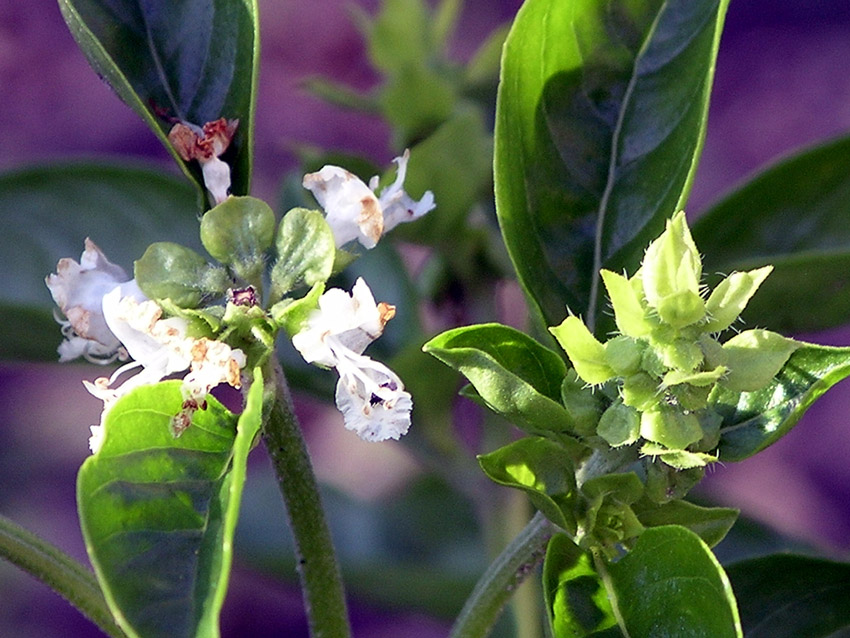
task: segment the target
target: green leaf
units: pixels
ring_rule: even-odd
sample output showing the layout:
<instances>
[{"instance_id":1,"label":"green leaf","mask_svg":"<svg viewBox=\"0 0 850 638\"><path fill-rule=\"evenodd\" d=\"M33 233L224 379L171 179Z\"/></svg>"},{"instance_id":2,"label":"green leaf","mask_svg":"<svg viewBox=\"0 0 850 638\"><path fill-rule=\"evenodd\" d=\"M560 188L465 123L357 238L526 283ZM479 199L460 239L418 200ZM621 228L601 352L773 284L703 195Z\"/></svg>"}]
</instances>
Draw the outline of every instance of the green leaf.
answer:
<instances>
[{"instance_id":1,"label":"green leaf","mask_svg":"<svg viewBox=\"0 0 850 638\"><path fill-rule=\"evenodd\" d=\"M525 491L536 507L551 521L562 528L575 533L576 525L574 512L576 493L575 468L569 454L561 445L540 437L525 437L490 453L477 456L479 464L487 476L497 483Z\"/></svg>"},{"instance_id":2,"label":"green leaf","mask_svg":"<svg viewBox=\"0 0 850 638\"><path fill-rule=\"evenodd\" d=\"M433 338L423 346L423 350L466 376L489 407L529 433L536 434L568 433L575 431L575 425L567 412L559 402L561 385L566 373L565 365L560 357L531 338L515 329L497 324L482 324L447 331Z\"/></svg>"},{"instance_id":3,"label":"green leaf","mask_svg":"<svg viewBox=\"0 0 850 638\"><path fill-rule=\"evenodd\" d=\"M742 316L747 323L787 333L819 330L845 324L850 316L850 282L846 277L850 262L850 136L806 150L771 167L721 201L696 221L692 229L694 237L704 256L705 271L709 273L727 273L772 264L774 269L747 306Z\"/></svg>"},{"instance_id":4,"label":"green leaf","mask_svg":"<svg viewBox=\"0 0 850 638\"><path fill-rule=\"evenodd\" d=\"M369 46L368 50L372 65L387 74L395 74L406 68L424 65L433 50L430 35L428 8L422 0L384 0L380 12L373 20L364 14L356 14L360 21L361 29L365 32Z\"/></svg>"},{"instance_id":5,"label":"green leaf","mask_svg":"<svg viewBox=\"0 0 850 638\"><path fill-rule=\"evenodd\" d=\"M698 535L708 546L713 547L723 539L737 519L739 513L737 509L716 507L704 507L682 500L675 500L662 504L655 503L648 499L644 499L632 508L642 524L647 527L654 527L664 525L678 525L686 528Z\"/></svg>"},{"instance_id":6,"label":"green leaf","mask_svg":"<svg viewBox=\"0 0 850 638\"><path fill-rule=\"evenodd\" d=\"M200 231L201 240L208 252L221 263L233 265L239 275L250 281L262 275L264 263L264 253L273 244L276 222L274 214L270 207L263 201L252 197L231 197L205 213L201 220Z\"/></svg>"},{"instance_id":7,"label":"green leaf","mask_svg":"<svg viewBox=\"0 0 850 638\"><path fill-rule=\"evenodd\" d=\"M170 434L170 421L182 409L181 381L170 381L138 388L121 398L106 416L104 441L100 451L85 461L78 476L77 493L81 524L89 555L109 605L119 624L132 637L218 637L218 616L226 590L232 556L232 542L244 480L247 455L261 424L262 380L258 369L243 414L238 418L209 396L206 409L195 413L192 425L177 439Z\"/></svg>"},{"instance_id":8,"label":"green leaf","mask_svg":"<svg viewBox=\"0 0 850 638\"><path fill-rule=\"evenodd\" d=\"M206 297L221 295L230 283L229 278L222 268L210 266L203 256L188 248L172 242L157 242L150 245L142 256L134 262L134 275L140 288L151 299L170 299L176 306L184 308L197 308Z\"/></svg>"},{"instance_id":9,"label":"green leaf","mask_svg":"<svg viewBox=\"0 0 850 638\"><path fill-rule=\"evenodd\" d=\"M314 286L327 280L332 272L336 250L333 233L320 211L296 208L289 211L284 217L278 229L276 244L278 258L272 270L271 277L272 284L271 299L275 301L295 289L304 286Z\"/></svg>"},{"instance_id":10,"label":"green leaf","mask_svg":"<svg viewBox=\"0 0 850 638\"><path fill-rule=\"evenodd\" d=\"M224 158L232 167L232 192L238 196L249 193L253 146L253 122L256 94L259 25L255 0L175 0L151 3L138 0L59 0L59 6L73 36L97 74L107 81L119 97L138 114L162 141L203 196L203 180L197 163L186 164L173 149L166 136L176 118L200 125L220 118L239 119L239 128Z\"/></svg>"},{"instance_id":11,"label":"green leaf","mask_svg":"<svg viewBox=\"0 0 850 638\"><path fill-rule=\"evenodd\" d=\"M630 638L679 638L683 636L719 638L731 637L743 638L734 595L726 575L706 544L694 533L682 527L673 525L647 529L639 538L633 550L615 564L596 563L607 572L603 574L623 629Z\"/></svg>"},{"instance_id":12,"label":"green leaf","mask_svg":"<svg viewBox=\"0 0 850 638\"><path fill-rule=\"evenodd\" d=\"M0 222L4 232L0 244L0 268L15 275L7 278L0 295L0 320L5 328L0 334L0 359L56 359L56 349L62 338L52 315L53 302L44 284L45 276L54 271L60 258L71 257L78 261L85 237L90 236L112 261L123 266L130 276L132 260L140 256L152 241L167 239L198 247L195 192L188 185L161 172L139 167L119 167L90 163L71 163L14 171L0 175Z\"/></svg>"},{"instance_id":13,"label":"green leaf","mask_svg":"<svg viewBox=\"0 0 850 638\"><path fill-rule=\"evenodd\" d=\"M523 287L549 326L563 319L565 305L588 318L592 326L603 305L598 286L599 269L634 271L648 242L662 232L664 220L682 207L692 181L705 130L706 114L717 48L728 0L654 0L638 3L620 0L600 4L597 0L526 0L518 14L505 46L497 108L495 143L496 202L503 235Z\"/></svg>"},{"instance_id":14,"label":"green leaf","mask_svg":"<svg viewBox=\"0 0 850 638\"><path fill-rule=\"evenodd\" d=\"M845 633L850 626L850 608L847 604L847 593L850 586L850 564L794 555L773 555L735 563L727 568L727 573L738 598L742 624L748 638L820 638Z\"/></svg>"},{"instance_id":15,"label":"green leaf","mask_svg":"<svg viewBox=\"0 0 850 638\"><path fill-rule=\"evenodd\" d=\"M553 632L554 638L571 638L582 637L615 626L616 622L604 585L594 567L590 553L583 551L566 534L555 534L549 542L543 568L543 584L546 607Z\"/></svg>"},{"instance_id":16,"label":"green leaf","mask_svg":"<svg viewBox=\"0 0 850 638\"><path fill-rule=\"evenodd\" d=\"M773 443L786 434L799 420L816 399L838 382L850 375L850 348L839 348L805 344L793 353L786 364L771 383L759 391L746 393L733 392L719 388L711 394L710 403L722 417L719 457L721 461L738 461L749 457Z\"/></svg>"}]
</instances>

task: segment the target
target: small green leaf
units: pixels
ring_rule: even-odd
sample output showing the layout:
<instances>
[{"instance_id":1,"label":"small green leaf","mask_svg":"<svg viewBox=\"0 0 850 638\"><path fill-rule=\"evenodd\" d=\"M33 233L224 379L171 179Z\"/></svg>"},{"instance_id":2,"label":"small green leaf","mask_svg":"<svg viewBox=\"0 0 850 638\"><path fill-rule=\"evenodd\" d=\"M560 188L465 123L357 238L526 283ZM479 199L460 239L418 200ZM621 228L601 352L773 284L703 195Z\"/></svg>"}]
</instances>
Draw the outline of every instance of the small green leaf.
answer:
<instances>
[{"instance_id":1,"label":"small green leaf","mask_svg":"<svg viewBox=\"0 0 850 638\"><path fill-rule=\"evenodd\" d=\"M523 333L512 328L496 324L482 324L447 331L433 338L423 346L423 350L466 376L489 407L531 434L571 433L575 431L575 426L569 414L559 402L561 385L566 373L564 362L559 356Z\"/></svg>"},{"instance_id":2,"label":"small green leaf","mask_svg":"<svg viewBox=\"0 0 850 638\"><path fill-rule=\"evenodd\" d=\"M653 638L691 636L702 636L714 638L743 638L735 599L728 578L708 547L697 535L683 527L672 525L649 528L639 537L634 549L616 563L607 564L597 563L607 571L603 575L623 630L632 638Z\"/></svg>"},{"instance_id":3,"label":"small green leaf","mask_svg":"<svg viewBox=\"0 0 850 638\"><path fill-rule=\"evenodd\" d=\"M222 295L229 284L229 279L223 269L210 266L204 258L193 250L172 242L158 242L150 245L141 258L134 262L134 275L140 288L151 299L169 299L179 307L196 308L206 297Z\"/></svg>"},{"instance_id":4,"label":"small green leaf","mask_svg":"<svg viewBox=\"0 0 850 638\"><path fill-rule=\"evenodd\" d=\"M850 259L850 137L844 137L803 151L772 166L717 204L694 223L693 234L704 255L705 271L711 273L727 273L772 263L774 270L747 306L742 318L748 323L785 333L811 332L845 324L850 316L849 278Z\"/></svg>"},{"instance_id":5,"label":"small green leaf","mask_svg":"<svg viewBox=\"0 0 850 638\"><path fill-rule=\"evenodd\" d=\"M325 289L324 282L317 282L304 297L297 299L284 299L271 307L270 312L272 318L291 337L303 328L311 313L318 309L318 301Z\"/></svg>"},{"instance_id":6,"label":"small green leaf","mask_svg":"<svg viewBox=\"0 0 850 638\"><path fill-rule=\"evenodd\" d=\"M632 507L641 523L647 527L655 527L665 525L678 525L686 528L698 535L709 547L713 547L723 539L737 519L739 513L736 509L716 507L702 507L683 500L675 500L662 504L655 503L648 499L644 500Z\"/></svg>"},{"instance_id":7,"label":"small green leaf","mask_svg":"<svg viewBox=\"0 0 850 638\"><path fill-rule=\"evenodd\" d=\"M549 542L543 568L543 584L546 607L554 638L573 638L586 636L594 632L616 626L616 621L604 584L594 568L591 555L580 548L565 534L556 534Z\"/></svg>"},{"instance_id":8,"label":"small green leaf","mask_svg":"<svg viewBox=\"0 0 850 638\"><path fill-rule=\"evenodd\" d=\"M589 384L601 384L616 376L607 359L604 346L592 334L582 320L574 315L570 315L563 320L560 325L548 328L569 357L579 377Z\"/></svg>"},{"instance_id":9,"label":"small green leaf","mask_svg":"<svg viewBox=\"0 0 850 638\"><path fill-rule=\"evenodd\" d=\"M230 197L205 213L201 220L200 235L202 243L211 256L223 264L233 265L238 275L251 282L258 280L262 274L264 262L264 254L273 242L276 222L274 214L266 203L253 197Z\"/></svg>"},{"instance_id":10,"label":"small green leaf","mask_svg":"<svg viewBox=\"0 0 850 638\"><path fill-rule=\"evenodd\" d=\"M100 451L85 461L78 475L77 493L81 524L89 555L110 607L119 623L130 637L211 638L218 637L218 615L225 595L232 556L232 543L245 472L246 457L261 424L262 382L250 389L245 412L238 418L209 396L206 409L196 412L191 426L177 439L170 434L170 422L182 407L181 381L169 381L134 389L115 404L106 417L105 437Z\"/></svg>"},{"instance_id":11,"label":"small green leaf","mask_svg":"<svg viewBox=\"0 0 850 638\"><path fill-rule=\"evenodd\" d=\"M587 318L597 335L606 330L595 322L606 306L598 288L599 269L634 272L649 241L660 233L664 220L683 207L695 172L705 130L707 107L727 0L653 0L645 2L582 0L525 0L505 44L495 126L495 195L502 233L522 285L548 326L560 321L565 305Z\"/></svg>"},{"instance_id":12,"label":"small green leaf","mask_svg":"<svg viewBox=\"0 0 850 638\"><path fill-rule=\"evenodd\" d=\"M490 479L498 483L525 491L533 503L547 518L560 527L575 534L576 524L573 511L576 497L575 467L566 450L555 442L539 437L526 437L490 453L477 456L480 466Z\"/></svg>"},{"instance_id":13,"label":"small green leaf","mask_svg":"<svg viewBox=\"0 0 850 638\"><path fill-rule=\"evenodd\" d=\"M118 96L140 116L165 145L204 197L203 179L197 163L186 164L166 139L174 118L200 125L223 117L241 121L235 137L224 158L232 167L232 193L245 196L249 190L253 148L253 129L259 32L256 1L252 0L172 0L166 3L150 3L137 0L59 0L59 6L73 36L97 74L107 81Z\"/></svg>"},{"instance_id":14,"label":"small green leaf","mask_svg":"<svg viewBox=\"0 0 850 638\"><path fill-rule=\"evenodd\" d=\"M378 99L385 119L399 130L398 144L404 146L434 129L451 115L456 99L452 84L442 75L426 66L420 64L402 68L382 86Z\"/></svg>"},{"instance_id":15,"label":"small green leaf","mask_svg":"<svg viewBox=\"0 0 850 638\"><path fill-rule=\"evenodd\" d=\"M284 217L278 229L276 244L278 258L272 270L271 277L272 284L271 295L272 300L276 301L288 293L302 286L313 286L319 283L324 283L330 276L333 268L336 251L333 233L320 211L296 208L289 211Z\"/></svg>"},{"instance_id":16,"label":"small green leaf","mask_svg":"<svg viewBox=\"0 0 850 638\"><path fill-rule=\"evenodd\" d=\"M714 409L722 416L720 447L719 456L722 461L738 461L753 455L785 435L797 422L814 401L835 384L850 375L850 348L840 348L803 344L791 356L772 382L758 391L746 393L739 393L719 388L709 397Z\"/></svg>"},{"instance_id":17,"label":"small green leaf","mask_svg":"<svg viewBox=\"0 0 850 638\"><path fill-rule=\"evenodd\" d=\"M850 565L816 558L792 555L772 555L736 563L726 568L729 578L738 597L742 624L747 638L823 638L845 634L850 625L850 608L847 604L847 593L850 588Z\"/></svg>"}]
</instances>

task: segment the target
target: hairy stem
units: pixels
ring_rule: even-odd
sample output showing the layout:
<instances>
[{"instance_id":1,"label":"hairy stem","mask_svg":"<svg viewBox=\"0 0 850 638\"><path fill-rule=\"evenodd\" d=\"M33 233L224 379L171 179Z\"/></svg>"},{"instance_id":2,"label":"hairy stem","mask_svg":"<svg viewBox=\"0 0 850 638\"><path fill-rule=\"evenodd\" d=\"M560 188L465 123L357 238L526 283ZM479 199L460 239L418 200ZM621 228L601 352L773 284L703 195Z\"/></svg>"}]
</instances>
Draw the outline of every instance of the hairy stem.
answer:
<instances>
[{"instance_id":1,"label":"hairy stem","mask_svg":"<svg viewBox=\"0 0 850 638\"><path fill-rule=\"evenodd\" d=\"M285 503L296 548L296 556L310 633L313 638L347 638L351 635L342 581L311 462L298 422L293 410L291 399L282 370L278 364L267 367L266 405L269 406L263 436L276 472Z\"/></svg>"},{"instance_id":2,"label":"hairy stem","mask_svg":"<svg viewBox=\"0 0 850 638\"><path fill-rule=\"evenodd\" d=\"M62 596L108 635L114 638L126 638L126 634L115 622L93 573L81 564L56 547L4 517L0 515L0 556L47 585Z\"/></svg>"},{"instance_id":3,"label":"hairy stem","mask_svg":"<svg viewBox=\"0 0 850 638\"><path fill-rule=\"evenodd\" d=\"M487 635L498 618L504 606L513 593L515 589L544 557L546 545L553 532L553 527L543 515L538 512L520 533L490 566L478 582L460 613L451 631L450 638L482 638Z\"/></svg>"}]
</instances>

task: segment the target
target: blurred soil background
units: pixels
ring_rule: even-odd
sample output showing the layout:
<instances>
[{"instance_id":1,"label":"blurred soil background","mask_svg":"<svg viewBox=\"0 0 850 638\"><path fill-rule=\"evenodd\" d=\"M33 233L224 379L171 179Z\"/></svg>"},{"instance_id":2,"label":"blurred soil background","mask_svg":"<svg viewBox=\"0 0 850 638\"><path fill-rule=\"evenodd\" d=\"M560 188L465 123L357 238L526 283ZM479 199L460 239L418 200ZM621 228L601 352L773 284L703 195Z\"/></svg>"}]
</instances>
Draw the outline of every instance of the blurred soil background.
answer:
<instances>
[{"instance_id":1,"label":"blurred soil background","mask_svg":"<svg viewBox=\"0 0 850 638\"><path fill-rule=\"evenodd\" d=\"M831 0L733 0L729 12L719 58L706 143L689 211L694 216L758 167L801 146L848 133L850 123L850 4ZM54 0L0 1L0 169L7 170L45 161L109 156L142 160L176 172L163 148L145 126L91 71L67 30ZM388 131L379 120L329 107L298 89L299 80L319 72L366 90L378 80L365 58L362 42L346 8L350 0L260 0L262 56L256 128L255 195L276 202L280 177L295 166L294 143L365 154L382 164L393 158ZM97 422L101 404L86 393L79 380L103 374L93 366L0 363L0 402L7 416L0 430L0 512L82 559L86 558L73 505L76 469L87 455L88 424ZM846 558L850 545L850 384L843 382L817 404L791 434L759 456L738 465L716 465L699 495L742 510L798 542L833 556ZM319 478L368 504L390 503L419 469L401 446L366 444L340 427L341 419L322 405L305 399L299 403ZM225 606L223 637L307 636L298 590L247 568L238 555L232 589ZM5 563L0 563L0 638L97 637L100 632L44 586ZM352 600L353 629L359 638L428 638L445 635L451 620L420 610L390 609L373 601ZM520 0L467 0L452 51L464 60L493 28L511 19ZM822 343L850 345L850 329L799 337ZM251 471L268 488L268 463L260 452L253 457ZM270 536L281 527L282 509L253 505L269 517ZM339 543L368 543L368 532L352 524ZM377 0L358 3L375 12Z\"/></svg>"}]
</instances>

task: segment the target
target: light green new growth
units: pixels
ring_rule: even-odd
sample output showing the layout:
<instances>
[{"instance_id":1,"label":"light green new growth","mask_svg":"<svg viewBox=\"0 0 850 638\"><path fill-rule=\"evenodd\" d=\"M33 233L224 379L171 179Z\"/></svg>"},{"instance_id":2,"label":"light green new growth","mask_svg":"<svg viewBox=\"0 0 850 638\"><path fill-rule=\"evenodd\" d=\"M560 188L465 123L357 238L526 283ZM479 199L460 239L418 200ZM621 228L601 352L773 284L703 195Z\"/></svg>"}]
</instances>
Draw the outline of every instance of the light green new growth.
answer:
<instances>
[{"instance_id":1,"label":"light green new growth","mask_svg":"<svg viewBox=\"0 0 850 638\"><path fill-rule=\"evenodd\" d=\"M716 416L711 407L710 396L715 387L740 392L755 392L769 383L800 344L767 330L747 330L723 342L717 337L737 320L752 296L771 271L771 266L728 275L706 299L707 288L703 286L701 258L691 236L683 211L668 221L664 233L649 245L640 269L630 278L610 271L600 271L612 305L620 334L602 344L576 316L568 316L560 325L550 329L570 359L579 378L591 386L616 381L620 398L603 413L595 432L614 448L643 440L641 454L652 456L677 469L700 467L717 459L710 454L717 445Z\"/></svg>"}]
</instances>

